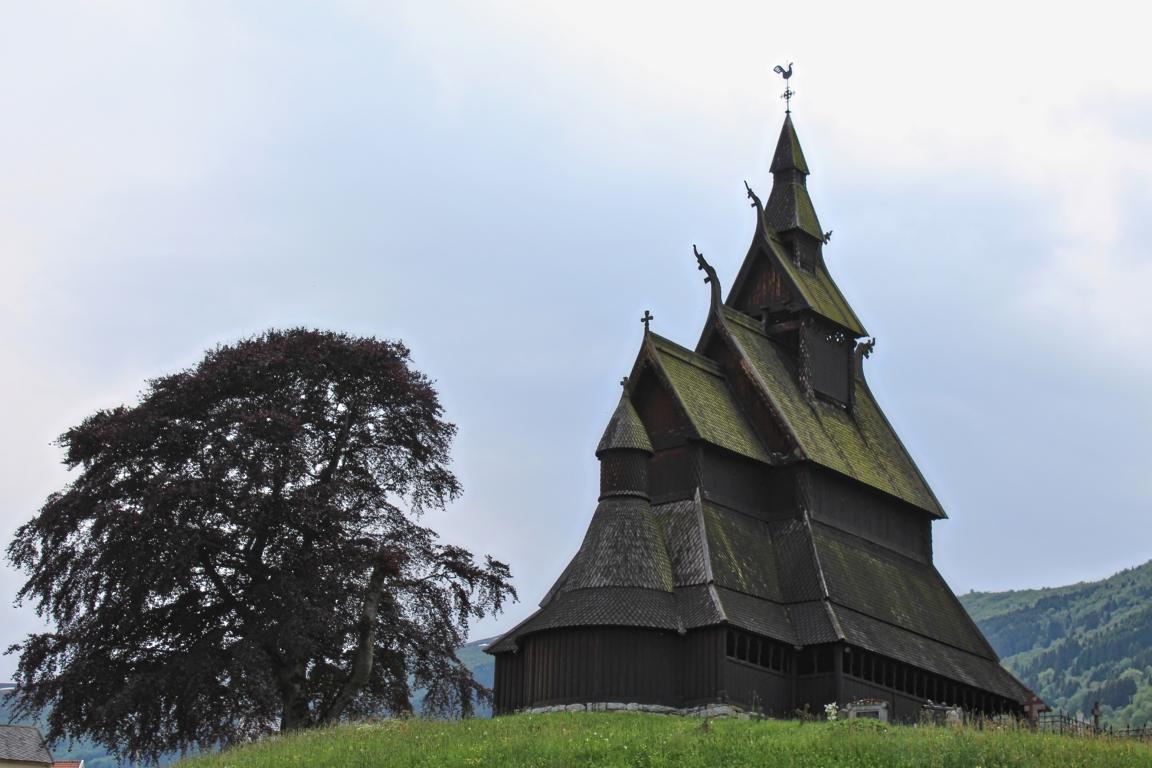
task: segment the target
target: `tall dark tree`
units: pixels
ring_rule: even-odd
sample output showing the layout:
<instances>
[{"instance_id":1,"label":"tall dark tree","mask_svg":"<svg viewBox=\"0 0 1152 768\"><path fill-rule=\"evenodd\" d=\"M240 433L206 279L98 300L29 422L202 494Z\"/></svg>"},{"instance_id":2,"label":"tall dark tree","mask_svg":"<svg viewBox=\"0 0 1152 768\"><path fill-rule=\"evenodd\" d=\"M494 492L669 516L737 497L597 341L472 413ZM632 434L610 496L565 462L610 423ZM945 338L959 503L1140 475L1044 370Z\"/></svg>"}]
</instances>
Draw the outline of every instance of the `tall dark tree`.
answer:
<instances>
[{"instance_id":1,"label":"tall dark tree","mask_svg":"<svg viewBox=\"0 0 1152 768\"><path fill-rule=\"evenodd\" d=\"M455 656L472 620L499 609L513 594L508 566L489 557L478 563L465 549L438 543L436 533L416 522L423 510L442 506L461 492L448 461L455 426L445 421L433 384L413 367L403 344L295 328L266 334L211 351L195 368L152 380L137 405L98 412L58 439L76 478L18 530L8 549L9 560L29 574L18 599L31 601L55 630L29 636L9 651L19 653L16 703L22 715L48 709L48 737L86 736L127 756L150 759L166 751L212 746L370 713L410 712L412 683L426 691L425 708L469 714L477 698L487 694Z\"/></svg>"}]
</instances>

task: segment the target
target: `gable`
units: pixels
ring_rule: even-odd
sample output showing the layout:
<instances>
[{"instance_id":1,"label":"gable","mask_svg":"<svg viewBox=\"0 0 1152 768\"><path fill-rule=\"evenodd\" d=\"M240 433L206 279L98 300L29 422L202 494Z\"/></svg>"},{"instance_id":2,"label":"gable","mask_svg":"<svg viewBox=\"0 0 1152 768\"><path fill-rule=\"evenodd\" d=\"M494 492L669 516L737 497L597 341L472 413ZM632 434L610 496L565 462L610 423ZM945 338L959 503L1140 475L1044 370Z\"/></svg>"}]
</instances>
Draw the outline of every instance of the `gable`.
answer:
<instances>
[{"instance_id":1,"label":"gable","mask_svg":"<svg viewBox=\"0 0 1152 768\"><path fill-rule=\"evenodd\" d=\"M802 268L792 259L787 247L763 221L763 214L758 213L760 221L744 261L729 293L726 305L754 317L759 316L763 307L790 307L794 309L807 309L845 329L857 338L868 334L829 273L821 257L811 270Z\"/></svg>"},{"instance_id":2,"label":"gable","mask_svg":"<svg viewBox=\"0 0 1152 768\"><path fill-rule=\"evenodd\" d=\"M695 435L701 439L737 454L763 462L769 462L768 454L737 404L723 374L714 362L651 332L646 338L646 352L637 363L639 371L644 371L643 363L650 363L690 424ZM649 422L646 403L637 407L654 442L658 441L659 427Z\"/></svg>"},{"instance_id":3,"label":"gable","mask_svg":"<svg viewBox=\"0 0 1152 768\"><path fill-rule=\"evenodd\" d=\"M938 517L945 516L929 487L884 416L862 377L856 379L856 403L852 413L835 405L806 398L795 375L794 367L762 332L754 321L731 309L722 308L724 326L742 356L755 372L783 422L787 425L804 455L808 459L905 501Z\"/></svg>"}]
</instances>

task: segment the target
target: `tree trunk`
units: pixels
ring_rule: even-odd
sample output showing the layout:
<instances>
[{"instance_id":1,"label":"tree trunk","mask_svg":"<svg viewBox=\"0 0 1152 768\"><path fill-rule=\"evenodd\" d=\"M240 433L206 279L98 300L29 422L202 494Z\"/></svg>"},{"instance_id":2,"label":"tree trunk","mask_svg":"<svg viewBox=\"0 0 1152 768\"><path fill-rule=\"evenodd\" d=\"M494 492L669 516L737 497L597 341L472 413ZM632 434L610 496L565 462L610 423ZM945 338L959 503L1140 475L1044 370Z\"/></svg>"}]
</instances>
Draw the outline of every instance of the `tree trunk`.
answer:
<instances>
[{"instance_id":1,"label":"tree trunk","mask_svg":"<svg viewBox=\"0 0 1152 768\"><path fill-rule=\"evenodd\" d=\"M277 668L276 674L281 694L282 704L282 713L280 725L280 731L285 732L307 728L313 724L313 719L309 707L309 702L304 692L305 672L303 663Z\"/></svg>"},{"instance_id":2,"label":"tree trunk","mask_svg":"<svg viewBox=\"0 0 1152 768\"><path fill-rule=\"evenodd\" d=\"M374 660L376 625L380 605L384 597L386 576L395 571L395 565L392 561L392 552L386 548L381 548L376 557L365 595L358 627L358 642L348 675L340 691L330 705L319 718L319 723L328 723L339 719L358 692L369 680Z\"/></svg>"}]
</instances>

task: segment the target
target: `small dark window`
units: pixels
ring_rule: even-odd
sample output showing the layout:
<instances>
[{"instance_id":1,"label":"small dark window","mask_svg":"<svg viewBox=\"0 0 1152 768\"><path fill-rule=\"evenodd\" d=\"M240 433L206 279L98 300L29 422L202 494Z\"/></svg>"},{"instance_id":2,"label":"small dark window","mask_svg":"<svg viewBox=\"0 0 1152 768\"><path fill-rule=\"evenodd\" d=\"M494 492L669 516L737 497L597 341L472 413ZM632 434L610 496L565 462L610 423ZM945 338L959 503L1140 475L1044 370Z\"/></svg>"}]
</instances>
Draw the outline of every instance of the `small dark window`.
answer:
<instances>
[{"instance_id":1,"label":"small dark window","mask_svg":"<svg viewBox=\"0 0 1152 768\"><path fill-rule=\"evenodd\" d=\"M736 658L745 662L748 658L748 638L742 634L737 637Z\"/></svg>"},{"instance_id":2,"label":"small dark window","mask_svg":"<svg viewBox=\"0 0 1152 768\"><path fill-rule=\"evenodd\" d=\"M850 389L851 385L852 343L845 333L837 331L828 331L817 326L809 328L805 336L808 364L811 386L816 393L844 405L848 405L851 397Z\"/></svg>"}]
</instances>

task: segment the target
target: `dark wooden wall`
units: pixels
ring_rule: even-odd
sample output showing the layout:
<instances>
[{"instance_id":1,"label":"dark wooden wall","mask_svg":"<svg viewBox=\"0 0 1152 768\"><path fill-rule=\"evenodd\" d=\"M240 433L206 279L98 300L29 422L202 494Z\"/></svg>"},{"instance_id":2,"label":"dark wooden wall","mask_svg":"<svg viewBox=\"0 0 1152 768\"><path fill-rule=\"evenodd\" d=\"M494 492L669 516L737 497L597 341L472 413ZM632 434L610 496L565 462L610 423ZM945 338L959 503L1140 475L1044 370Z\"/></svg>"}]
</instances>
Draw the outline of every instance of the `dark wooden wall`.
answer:
<instances>
[{"instance_id":1,"label":"dark wooden wall","mask_svg":"<svg viewBox=\"0 0 1152 768\"><path fill-rule=\"evenodd\" d=\"M758 316L764 306L780 307L790 303L793 297L787 283L771 263L768 257L759 245L754 245L749 252L749 257L756 250L753 272L748 277L741 294L733 300L730 296L728 303L736 308L753 317Z\"/></svg>"},{"instance_id":2,"label":"dark wooden wall","mask_svg":"<svg viewBox=\"0 0 1152 768\"><path fill-rule=\"evenodd\" d=\"M693 444L685 444L674 447L657 449L651 460L649 471L649 487L651 499L655 505L681 499L692 498L700 484L700 472L699 449Z\"/></svg>"},{"instance_id":3,"label":"dark wooden wall","mask_svg":"<svg viewBox=\"0 0 1152 768\"><path fill-rule=\"evenodd\" d=\"M724 702L786 718L806 706L813 715L822 717L826 703L844 704L865 698L889 701L893 720L916 721L926 700L961 705L967 710L991 713L1018 711L1019 704L857 648L847 652L841 644L816 646L796 651L784 665L771 668L736 657L728 640L732 632L750 637L747 633L715 626L682 634L622 627L584 627L545 631L522 638L519 652L498 654L495 660L495 714L560 704L599 702L640 703L682 707Z\"/></svg>"},{"instance_id":4,"label":"dark wooden wall","mask_svg":"<svg viewBox=\"0 0 1152 768\"><path fill-rule=\"evenodd\" d=\"M536 633L523 638L518 652L501 654L496 657L496 687L498 695L494 710L499 714L534 707L587 702L633 702L677 706L678 700L675 683L678 658L677 634L654 630L614 627L575 627Z\"/></svg>"},{"instance_id":5,"label":"dark wooden wall","mask_svg":"<svg viewBox=\"0 0 1152 768\"><path fill-rule=\"evenodd\" d=\"M773 469L761 463L703 443L699 448L702 491L706 499L754 516L770 519L775 516L789 516L795 514L795 509L776 510L776 515L769 514L769 494Z\"/></svg>"},{"instance_id":6,"label":"dark wooden wall","mask_svg":"<svg viewBox=\"0 0 1152 768\"><path fill-rule=\"evenodd\" d=\"M679 665L676 671L679 706L691 706L702 703L717 701L719 693L724 689L723 671L725 630L721 627L711 627L689 632L680 638L679 649Z\"/></svg>"},{"instance_id":7,"label":"dark wooden wall","mask_svg":"<svg viewBox=\"0 0 1152 768\"><path fill-rule=\"evenodd\" d=\"M787 717L792 713L796 680L795 675L777 672L734 659L728 658L724 663L725 700L749 709L756 709L771 717Z\"/></svg>"},{"instance_id":8,"label":"dark wooden wall","mask_svg":"<svg viewBox=\"0 0 1152 768\"><path fill-rule=\"evenodd\" d=\"M931 518L925 513L893 497L871 490L832 471L814 465L797 468L798 473L807 473L807 481L802 483L808 509L814 519L871 541L926 563L932 563L932 543Z\"/></svg>"}]
</instances>

